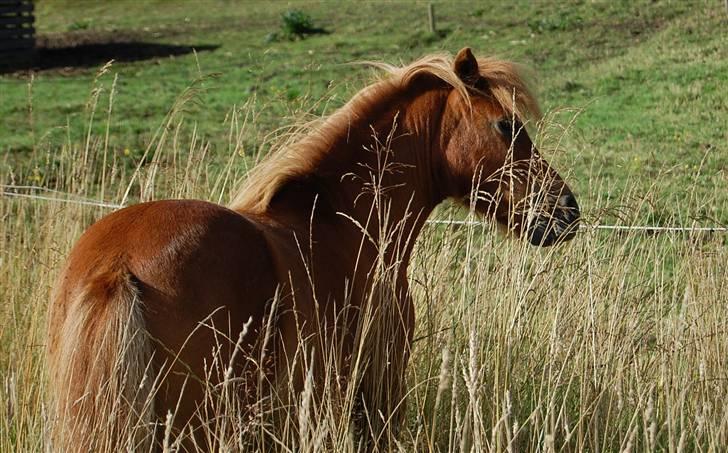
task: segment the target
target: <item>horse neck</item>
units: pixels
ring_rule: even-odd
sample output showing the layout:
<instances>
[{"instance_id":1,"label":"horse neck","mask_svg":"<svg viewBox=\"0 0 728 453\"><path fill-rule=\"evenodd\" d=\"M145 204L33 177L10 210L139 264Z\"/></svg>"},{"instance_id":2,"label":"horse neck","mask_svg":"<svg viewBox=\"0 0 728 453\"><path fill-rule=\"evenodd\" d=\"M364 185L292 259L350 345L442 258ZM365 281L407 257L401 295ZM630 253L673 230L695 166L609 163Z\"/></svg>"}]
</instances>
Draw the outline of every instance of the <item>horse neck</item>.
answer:
<instances>
[{"instance_id":1,"label":"horse neck","mask_svg":"<svg viewBox=\"0 0 728 453\"><path fill-rule=\"evenodd\" d=\"M336 241L336 249L348 243L361 260L376 262L389 266L395 265L405 271L415 241L429 214L444 197L438 186L441 149L440 120L447 94L445 89L425 89L393 93L387 100L372 104L342 128L330 142L330 148L312 172L292 183L276 197L273 209L289 225L296 225L316 238L315 242L325 247L328 241ZM308 231L309 225L314 225L312 233Z\"/></svg>"}]
</instances>

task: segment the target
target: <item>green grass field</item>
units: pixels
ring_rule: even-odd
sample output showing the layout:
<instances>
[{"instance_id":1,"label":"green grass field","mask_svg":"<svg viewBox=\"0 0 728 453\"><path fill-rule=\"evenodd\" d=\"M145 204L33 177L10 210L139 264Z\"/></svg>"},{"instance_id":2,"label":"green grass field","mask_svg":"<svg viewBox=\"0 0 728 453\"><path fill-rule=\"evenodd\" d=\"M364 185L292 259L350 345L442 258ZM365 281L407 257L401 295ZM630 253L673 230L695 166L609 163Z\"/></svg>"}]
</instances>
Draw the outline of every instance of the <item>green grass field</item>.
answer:
<instances>
[{"instance_id":1,"label":"green grass field","mask_svg":"<svg viewBox=\"0 0 728 453\"><path fill-rule=\"evenodd\" d=\"M38 3L38 29L52 40L102 40L121 35L143 42L194 46L215 45L217 50L113 65L106 74L96 77L104 61L91 68L63 68L37 73L32 80L26 72L0 77L0 149L12 164L39 153L53 155L60 144L86 141L91 93L100 87L96 119L91 129L94 136L109 134L109 151L134 166L172 105L190 85L195 85L194 101L183 112L187 129L195 128L199 139L210 143L210 156L222 156L229 145L229 114L234 108L251 104L256 106L255 133L244 137L247 151L259 149L268 133L288 125L303 113L321 115L339 106L368 80L369 70L349 63L365 60L404 61L439 50L454 52L467 44L480 53L498 55L532 66L545 110L554 114L554 128L572 125L556 158L562 168L574 171L576 189L584 191L592 175L604 184L603 195L618 201L629 186L638 194L652 189L659 196L645 214L645 221L660 224L686 212L682 205L688 186L713 201L690 212L698 221L726 223L728 219L725 185L728 154L725 121L728 111L728 35L722 32L726 23L725 10L710 2L561 2L557 4L523 2L508 8L445 3L435 5L440 35L429 35L425 3L356 3L297 5L332 33L295 41L266 42L269 34L280 31L282 13L290 8L287 3L229 2L156 2L116 1L101 5L95 2L61 1ZM112 121L99 121L106 114L112 84L114 89ZM69 32L72 38L60 38L57 34Z\"/></svg>"},{"instance_id":2,"label":"green grass field","mask_svg":"<svg viewBox=\"0 0 728 453\"><path fill-rule=\"evenodd\" d=\"M470 46L480 55L496 55L531 66L546 117L535 140L577 193L587 223L728 227L728 16L722 1L485 2L473 7L461 2L435 2L438 34L427 32L427 2L341 2L131 1L38 0L36 12L40 42L52 47L125 40L152 45L210 48L193 53L117 62L105 67L105 54L86 67L62 65L37 72L19 71L0 74L0 185L45 187L16 191L21 194L125 203L172 197L199 198L225 203L254 163L290 132L291 125L332 112L372 79L372 71L354 61L408 62L420 55ZM400 438L402 451L724 451L728 438L728 233L643 235L639 233L585 232L566 248L537 250L477 228L437 227L426 229L410 271L418 313L417 338L407 378L410 393L406 428ZM110 210L101 207L1 195L0 210L0 451L41 451L46 448L50 423L45 402L45 319L50 287L70 247L87 226ZM289 9L302 9L330 33L290 41L281 36L281 15ZM322 435L338 451L353 451L346 426L332 422ZM437 214L464 218L468 213L447 206Z\"/></svg>"}]
</instances>

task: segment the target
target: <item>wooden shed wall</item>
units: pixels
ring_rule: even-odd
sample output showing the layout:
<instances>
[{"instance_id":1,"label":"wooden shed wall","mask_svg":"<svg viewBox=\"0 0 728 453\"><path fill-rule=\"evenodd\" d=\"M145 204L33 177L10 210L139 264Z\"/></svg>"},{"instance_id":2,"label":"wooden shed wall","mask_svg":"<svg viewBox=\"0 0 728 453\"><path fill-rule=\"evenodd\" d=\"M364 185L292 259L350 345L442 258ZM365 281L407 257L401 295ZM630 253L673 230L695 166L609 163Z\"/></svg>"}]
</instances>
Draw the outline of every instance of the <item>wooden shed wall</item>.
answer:
<instances>
[{"instance_id":1,"label":"wooden shed wall","mask_svg":"<svg viewBox=\"0 0 728 453\"><path fill-rule=\"evenodd\" d=\"M0 0L0 65L8 60L32 56L35 46L34 8L32 0Z\"/></svg>"}]
</instances>

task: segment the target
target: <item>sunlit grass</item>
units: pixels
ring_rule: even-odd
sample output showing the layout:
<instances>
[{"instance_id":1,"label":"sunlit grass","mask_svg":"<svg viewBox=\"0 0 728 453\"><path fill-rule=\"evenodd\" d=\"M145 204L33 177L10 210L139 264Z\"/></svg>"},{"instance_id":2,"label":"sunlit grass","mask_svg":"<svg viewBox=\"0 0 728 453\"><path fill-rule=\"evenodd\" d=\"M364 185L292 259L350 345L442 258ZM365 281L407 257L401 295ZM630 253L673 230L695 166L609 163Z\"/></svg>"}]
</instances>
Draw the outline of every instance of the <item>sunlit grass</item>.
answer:
<instances>
[{"instance_id":1,"label":"sunlit grass","mask_svg":"<svg viewBox=\"0 0 728 453\"><path fill-rule=\"evenodd\" d=\"M417 314L417 330L406 378L408 393L405 424L388 448L406 451L655 451L720 451L728 442L728 243L724 234L681 233L650 236L632 232L613 233L584 228L574 241L561 247L537 249L522 242L498 236L486 226L431 226L426 228L417 245L409 273ZM259 133L255 119L261 106L252 102L230 113L223 126L229 130L226 154L210 157L207 144L185 118L185 107L196 98L194 85L171 109L152 139L131 166L109 151L104 135L89 134L86 140L55 143L36 151L27 164L2 165L0 185L18 185L39 174L36 184L59 192L25 189L17 193L68 199L72 202L3 196L0 202L0 327L0 451L42 451L48 448L54 419L49 409L44 352L49 291L69 249L85 228L111 210L105 207L78 204L72 200L96 200L119 204L163 198L198 198L225 203L251 166L285 131L268 136ZM295 410L286 411L275 427L270 407L263 404L253 418L234 399L234 387L210 390L230 425L209 427L208 439L219 439L231 449L355 451L358 443L347 407L353 406L351 393L316 400L310 395L323 384L309 379L303 394L288 395ZM597 223L607 215L629 225L650 220L643 207L662 196L660 191L626 191L617 199L605 198L604 181L597 170L581 183L586 223ZM85 116L102 125L114 119L110 84L91 94ZM664 222L684 225L698 207L716 203L708 190ZM563 152L557 138L542 137L550 153ZM179 439L169 432L164 441L168 451L175 451ZM437 215L464 217L467 213L444 208ZM253 137L261 145L251 152L246 145ZM586 146L566 133L569 145Z\"/></svg>"}]
</instances>

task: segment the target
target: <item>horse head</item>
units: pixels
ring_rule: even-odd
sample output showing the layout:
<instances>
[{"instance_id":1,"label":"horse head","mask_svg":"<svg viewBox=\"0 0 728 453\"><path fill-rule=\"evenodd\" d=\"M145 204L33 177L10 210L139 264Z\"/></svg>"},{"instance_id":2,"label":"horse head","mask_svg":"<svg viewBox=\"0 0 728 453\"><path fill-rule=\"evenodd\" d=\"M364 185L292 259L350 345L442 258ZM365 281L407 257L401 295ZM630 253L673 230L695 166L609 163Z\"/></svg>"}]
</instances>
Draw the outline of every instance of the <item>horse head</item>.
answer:
<instances>
[{"instance_id":1,"label":"horse head","mask_svg":"<svg viewBox=\"0 0 728 453\"><path fill-rule=\"evenodd\" d=\"M441 135L445 179L451 196L467 204L517 235L525 238L535 245L546 246L572 239L577 229L580 215L575 196L564 181L539 153L532 141L523 120L537 118L539 114L536 102L513 64L495 60L477 61L468 47L458 53L454 61L454 71L463 83L464 90L453 89L447 99Z\"/></svg>"}]
</instances>

